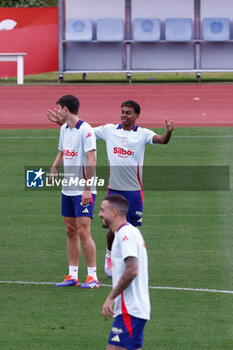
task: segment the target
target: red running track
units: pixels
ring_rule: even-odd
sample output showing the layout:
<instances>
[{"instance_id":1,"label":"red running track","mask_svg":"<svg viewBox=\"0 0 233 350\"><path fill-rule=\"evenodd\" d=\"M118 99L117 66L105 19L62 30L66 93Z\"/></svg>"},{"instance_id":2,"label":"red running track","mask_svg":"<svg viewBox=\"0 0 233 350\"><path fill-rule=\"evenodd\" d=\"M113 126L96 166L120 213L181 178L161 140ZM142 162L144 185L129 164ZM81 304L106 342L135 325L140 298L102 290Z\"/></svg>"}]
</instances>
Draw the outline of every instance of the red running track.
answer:
<instances>
[{"instance_id":1,"label":"red running track","mask_svg":"<svg viewBox=\"0 0 233 350\"><path fill-rule=\"evenodd\" d=\"M77 96L81 102L79 116L94 126L109 123L118 123L120 120L120 108L121 104L124 100L133 99L141 105L141 113L137 124L146 127L164 127L164 118L173 119L177 127L233 126L233 85L212 85L195 84L191 85L135 85L111 86L107 85L103 86L0 86L0 128L5 129L38 128L56 128L57 126L47 120L46 115L47 110L55 108L55 103L60 96L67 94L72 94Z\"/></svg>"}]
</instances>

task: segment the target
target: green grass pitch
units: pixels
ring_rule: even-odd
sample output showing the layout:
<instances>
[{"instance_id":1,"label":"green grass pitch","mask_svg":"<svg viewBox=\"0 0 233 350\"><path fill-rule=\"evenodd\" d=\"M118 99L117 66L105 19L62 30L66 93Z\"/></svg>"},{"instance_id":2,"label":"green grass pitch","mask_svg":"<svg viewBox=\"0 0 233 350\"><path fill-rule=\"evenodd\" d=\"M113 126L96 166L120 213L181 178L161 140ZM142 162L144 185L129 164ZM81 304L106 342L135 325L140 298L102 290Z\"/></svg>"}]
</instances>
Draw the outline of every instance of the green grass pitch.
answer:
<instances>
[{"instance_id":1,"label":"green grass pitch","mask_svg":"<svg viewBox=\"0 0 233 350\"><path fill-rule=\"evenodd\" d=\"M1 162L0 199L1 224L0 229L0 258L1 262L0 279L0 348L4 350L44 350L101 350L105 349L112 321L104 321L101 312L101 307L110 290L111 280L106 277L103 271L105 248L105 232L98 217L101 200L106 192L98 192L92 228L92 234L96 243L98 276L101 283L107 285L95 290L82 290L78 288L57 288L51 284L26 284L22 282L60 282L67 273L66 237L62 219L60 215L60 191L25 191L25 166L36 165L51 165L57 152L59 130L0 130ZM207 291L190 291L183 288L233 291L233 241L232 237L233 217L233 194L231 189L227 191L144 191L144 211L142 231L148 250L150 283L150 287L176 287L182 289L150 289L151 307L151 320L147 324L145 329L144 350L219 350L232 349L233 339L233 315L232 310L233 294ZM233 167L233 128L177 128L174 133L174 137L168 145L146 146L145 165L177 166L184 165L191 166L216 165ZM105 144L98 140L98 165L106 164ZM80 265L80 280L84 282L86 275L85 261L82 254ZM2 283L5 281L22 281L16 284ZM230 180L232 189L232 174Z\"/></svg>"}]
</instances>

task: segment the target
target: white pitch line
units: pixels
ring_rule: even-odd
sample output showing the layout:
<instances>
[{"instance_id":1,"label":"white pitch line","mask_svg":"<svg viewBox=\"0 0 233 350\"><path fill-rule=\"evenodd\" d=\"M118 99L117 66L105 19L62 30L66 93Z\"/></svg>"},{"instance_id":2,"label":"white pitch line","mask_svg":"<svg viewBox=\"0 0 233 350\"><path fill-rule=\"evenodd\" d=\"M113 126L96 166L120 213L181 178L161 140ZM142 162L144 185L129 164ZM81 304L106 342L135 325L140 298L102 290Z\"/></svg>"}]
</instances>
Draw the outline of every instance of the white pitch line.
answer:
<instances>
[{"instance_id":1,"label":"white pitch line","mask_svg":"<svg viewBox=\"0 0 233 350\"><path fill-rule=\"evenodd\" d=\"M153 286L148 287L151 289L172 290L184 291L201 292L216 293L233 294L233 291L227 290L208 289L202 289L196 288L198 289L193 288L189 288L173 287L165 287Z\"/></svg>"},{"instance_id":2,"label":"white pitch line","mask_svg":"<svg viewBox=\"0 0 233 350\"><path fill-rule=\"evenodd\" d=\"M0 281L0 284L30 284L34 285L32 284L37 285L53 285L57 283L55 282L42 282L26 281Z\"/></svg>"},{"instance_id":3,"label":"white pitch line","mask_svg":"<svg viewBox=\"0 0 233 350\"><path fill-rule=\"evenodd\" d=\"M174 138L233 138L233 135L173 135L175 136L171 136Z\"/></svg>"},{"instance_id":4,"label":"white pitch line","mask_svg":"<svg viewBox=\"0 0 233 350\"><path fill-rule=\"evenodd\" d=\"M155 286L149 286L150 289L165 290L185 291L198 292L216 293L229 294L233 294L233 291L229 290L208 289L194 288L171 287ZM59 282L45 282L25 281L0 281L0 284L21 284L40 285L54 285ZM110 284L101 284L101 286L106 287L112 287L112 285Z\"/></svg>"}]
</instances>

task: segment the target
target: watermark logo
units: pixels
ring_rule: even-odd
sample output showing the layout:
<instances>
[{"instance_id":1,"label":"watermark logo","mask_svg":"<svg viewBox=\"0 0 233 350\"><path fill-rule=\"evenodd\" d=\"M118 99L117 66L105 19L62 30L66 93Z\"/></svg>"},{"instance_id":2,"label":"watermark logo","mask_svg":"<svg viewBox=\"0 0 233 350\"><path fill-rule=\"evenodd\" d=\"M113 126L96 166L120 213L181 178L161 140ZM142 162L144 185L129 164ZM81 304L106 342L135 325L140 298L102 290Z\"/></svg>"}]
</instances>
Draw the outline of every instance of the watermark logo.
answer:
<instances>
[{"instance_id":1,"label":"watermark logo","mask_svg":"<svg viewBox=\"0 0 233 350\"><path fill-rule=\"evenodd\" d=\"M41 167L39 170L27 170L26 173L26 187L31 188L36 188L43 187L44 185L44 175L45 173Z\"/></svg>"},{"instance_id":2,"label":"watermark logo","mask_svg":"<svg viewBox=\"0 0 233 350\"><path fill-rule=\"evenodd\" d=\"M143 166L143 179L142 176L142 166L128 166L124 164L124 166L110 166L110 172L108 166L97 166L96 169L89 169L88 174L94 174L86 180L86 169L82 166L71 166L61 167L61 172L57 171L53 174L50 166L43 165L37 165L25 166L25 180L24 178L25 189L36 191L51 190L84 191L86 187L92 190L104 191L108 188L117 188L123 191L141 191L143 186L144 191L230 191L230 166ZM116 156L127 157L133 156L131 149L115 148ZM139 218L138 224L142 221L142 212L136 211Z\"/></svg>"},{"instance_id":3,"label":"watermark logo","mask_svg":"<svg viewBox=\"0 0 233 350\"><path fill-rule=\"evenodd\" d=\"M56 172L52 173L50 167L46 166L29 166L25 168L25 188L29 190L54 190L79 191L84 191L86 188L92 191L96 191L97 186L101 190L103 190L105 185L105 179L97 176L93 176L87 179L85 177L85 172L83 167L67 167L61 172ZM94 173L95 168L92 172Z\"/></svg>"}]
</instances>

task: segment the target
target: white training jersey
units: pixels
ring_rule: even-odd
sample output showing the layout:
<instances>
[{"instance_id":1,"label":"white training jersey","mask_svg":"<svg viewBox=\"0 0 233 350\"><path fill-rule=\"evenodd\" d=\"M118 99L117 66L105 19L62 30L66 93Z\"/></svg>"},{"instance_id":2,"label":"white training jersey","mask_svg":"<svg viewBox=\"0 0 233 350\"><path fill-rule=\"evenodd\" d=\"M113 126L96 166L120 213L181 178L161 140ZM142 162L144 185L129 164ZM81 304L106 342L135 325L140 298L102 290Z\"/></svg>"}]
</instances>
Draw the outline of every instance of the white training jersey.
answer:
<instances>
[{"instance_id":1,"label":"white training jersey","mask_svg":"<svg viewBox=\"0 0 233 350\"><path fill-rule=\"evenodd\" d=\"M147 144L153 144L153 136L156 135L152 130L136 126L130 131L122 129L122 124L115 125L113 124L106 124L106 125L94 128L95 135L97 139L101 139L105 141L107 150L108 160L110 168L110 175L108 188L121 191L129 191L142 190L142 171L144 158L145 146Z\"/></svg>"},{"instance_id":2,"label":"white training jersey","mask_svg":"<svg viewBox=\"0 0 233 350\"><path fill-rule=\"evenodd\" d=\"M120 314L127 313L132 316L148 320L150 319L150 302L149 297L148 274L148 258L144 240L140 231L135 227L128 223L123 225L116 231L111 250L112 270L112 283L114 289L125 270L125 259L128 257L136 257L138 262L138 273L129 286L115 299L114 312L114 318Z\"/></svg>"},{"instance_id":3,"label":"white training jersey","mask_svg":"<svg viewBox=\"0 0 233 350\"><path fill-rule=\"evenodd\" d=\"M96 140L94 132L92 128L89 124L85 122L80 119L77 123L75 127L71 129L66 123L61 127L60 132L59 146L58 149L63 152L64 177L62 189L62 193L68 196L80 195L83 193L85 185L79 180L86 179L86 171L87 159L86 152L96 150ZM96 193L95 189L96 188L92 187L92 192Z\"/></svg>"}]
</instances>

